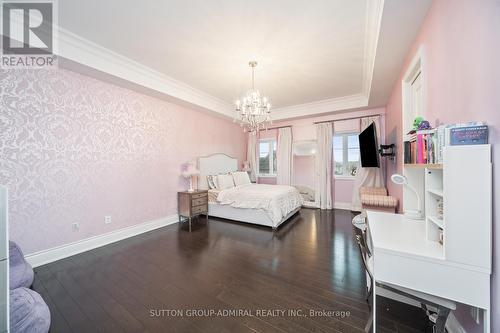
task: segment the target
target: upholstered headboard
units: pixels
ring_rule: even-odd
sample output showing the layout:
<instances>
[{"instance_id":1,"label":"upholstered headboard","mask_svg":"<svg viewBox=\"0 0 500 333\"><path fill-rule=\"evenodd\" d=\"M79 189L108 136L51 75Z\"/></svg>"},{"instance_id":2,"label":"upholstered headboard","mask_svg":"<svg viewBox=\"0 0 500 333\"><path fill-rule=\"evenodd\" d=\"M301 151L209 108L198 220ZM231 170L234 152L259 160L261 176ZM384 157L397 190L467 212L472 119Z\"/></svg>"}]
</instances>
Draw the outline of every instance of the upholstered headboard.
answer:
<instances>
[{"instance_id":1,"label":"upholstered headboard","mask_svg":"<svg viewBox=\"0 0 500 333\"><path fill-rule=\"evenodd\" d=\"M208 175L224 174L230 172L237 171L238 167L238 163L237 159L222 153L218 153L198 158L198 169L200 173L198 180L198 188L202 190L208 189L208 185L206 177Z\"/></svg>"}]
</instances>

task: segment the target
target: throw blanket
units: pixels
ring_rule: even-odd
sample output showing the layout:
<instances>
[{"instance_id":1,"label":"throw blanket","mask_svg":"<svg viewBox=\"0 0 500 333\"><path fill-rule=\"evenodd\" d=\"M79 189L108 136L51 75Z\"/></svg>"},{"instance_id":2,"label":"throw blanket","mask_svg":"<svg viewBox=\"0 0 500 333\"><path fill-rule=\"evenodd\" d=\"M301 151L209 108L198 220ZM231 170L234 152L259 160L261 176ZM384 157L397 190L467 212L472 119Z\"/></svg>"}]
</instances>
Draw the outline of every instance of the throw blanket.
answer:
<instances>
[{"instance_id":1,"label":"throw blanket","mask_svg":"<svg viewBox=\"0 0 500 333\"><path fill-rule=\"evenodd\" d=\"M259 184L249 184L235 187L230 189L222 190L218 195L217 200L220 204L229 205L236 208L240 208L261 209L265 211L275 225L291 212L302 205L303 200L296 188L289 186Z\"/></svg>"}]
</instances>

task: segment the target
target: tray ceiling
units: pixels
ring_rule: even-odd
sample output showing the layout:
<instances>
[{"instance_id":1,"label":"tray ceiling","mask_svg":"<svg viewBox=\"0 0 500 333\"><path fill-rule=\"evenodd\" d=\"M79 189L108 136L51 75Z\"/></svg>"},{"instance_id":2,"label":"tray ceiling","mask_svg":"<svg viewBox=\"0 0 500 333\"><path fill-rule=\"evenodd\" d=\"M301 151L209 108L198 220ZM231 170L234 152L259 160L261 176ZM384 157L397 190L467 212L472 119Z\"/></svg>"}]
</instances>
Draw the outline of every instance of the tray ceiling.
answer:
<instances>
[{"instance_id":1,"label":"tray ceiling","mask_svg":"<svg viewBox=\"0 0 500 333\"><path fill-rule=\"evenodd\" d=\"M377 92L377 96L370 96L373 74L395 80L395 69L380 72L377 66L384 67L390 59L376 59L378 42L385 26L394 26L400 7L412 8L415 17L408 24L415 26L393 38L386 47L402 48L397 43L409 46L430 2L419 0L405 1L405 5L398 5L396 0L386 0L384 9L384 0L256 1L231 0L209 1L200 0L176 1L87 0L83 1L59 1L60 55L70 60L184 101L229 116L232 112L232 103L251 85L248 60L257 60L259 64L256 71L256 86L272 100L275 120L369 106L371 97L379 103L385 103L388 87ZM406 52L388 54L392 63L401 63ZM390 13L392 17L383 16L384 11Z\"/></svg>"}]
</instances>

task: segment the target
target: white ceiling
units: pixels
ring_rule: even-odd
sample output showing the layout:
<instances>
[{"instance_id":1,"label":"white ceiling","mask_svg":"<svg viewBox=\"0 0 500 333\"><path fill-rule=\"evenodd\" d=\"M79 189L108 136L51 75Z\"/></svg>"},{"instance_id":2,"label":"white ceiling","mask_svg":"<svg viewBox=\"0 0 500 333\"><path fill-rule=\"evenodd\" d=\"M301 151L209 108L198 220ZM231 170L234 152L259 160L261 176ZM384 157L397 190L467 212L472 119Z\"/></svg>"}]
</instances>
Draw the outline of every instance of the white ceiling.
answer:
<instances>
[{"instance_id":1,"label":"white ceiling","mask_svg":"<svg viewBox=\"0 0 500 333\"><path fill-rule=\"evenodd\" d=\"M154 74L167 85L172 83L178 91L169 95L226 115L230 114L231 105L251 84L248 61L254 59L259 62L256 73L256 87L271 99L278 119L372 105L385 103L403 59L428 8L431 0L385 0L385 7L381 7L384 0L319 0L311 1L287 0L269 1L221 0L217 1L195 0L183 1L87 0L83 1L59 1L59 26L70 35L78 37L79 43L99 51L86 50L88 54L108 53L123 63L122 69L110 69L99 59L91 61L92 57L81 50L73 53L68 43L61 43L62 56L145 86L135 74L127 75L123 74L133 66L146 68L150 77ZM380 82L382 88L370 90L375 84L372 77ZM404 24L404 29L398 29L398 24ZM389 48L384 52L380 51L380 47Z\"/></svg>"}]
</instances>

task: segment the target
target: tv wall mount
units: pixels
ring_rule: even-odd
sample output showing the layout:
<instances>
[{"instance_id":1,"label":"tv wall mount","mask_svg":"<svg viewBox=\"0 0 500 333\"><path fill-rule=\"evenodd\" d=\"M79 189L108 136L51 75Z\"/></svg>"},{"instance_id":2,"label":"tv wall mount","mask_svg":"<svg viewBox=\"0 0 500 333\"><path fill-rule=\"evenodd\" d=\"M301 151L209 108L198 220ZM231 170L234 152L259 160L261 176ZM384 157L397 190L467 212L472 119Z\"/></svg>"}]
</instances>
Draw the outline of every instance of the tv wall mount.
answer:
<instances>
[{"instance_id":1,"label":"tv wall mount","mask_svg":"<svg viewBox=\"0 0 500 333\"><path fill-rule=\"evenodd\" d=\"M396 155L396 150L395 152L396 147L395 144L391 144L387 145L380 145L380 147L378 151L381 157L385 157L391 159L389 160L394 160Z\"/></svg>"}]
</instances>

